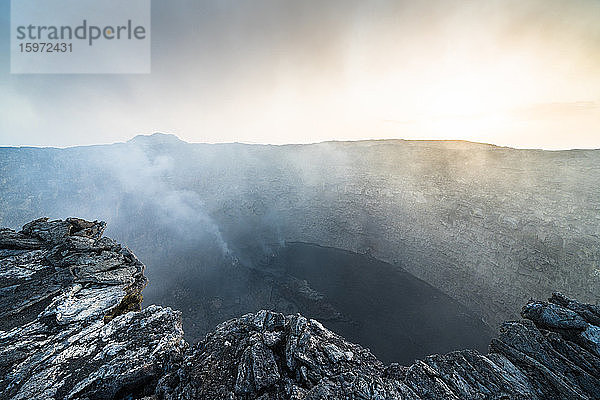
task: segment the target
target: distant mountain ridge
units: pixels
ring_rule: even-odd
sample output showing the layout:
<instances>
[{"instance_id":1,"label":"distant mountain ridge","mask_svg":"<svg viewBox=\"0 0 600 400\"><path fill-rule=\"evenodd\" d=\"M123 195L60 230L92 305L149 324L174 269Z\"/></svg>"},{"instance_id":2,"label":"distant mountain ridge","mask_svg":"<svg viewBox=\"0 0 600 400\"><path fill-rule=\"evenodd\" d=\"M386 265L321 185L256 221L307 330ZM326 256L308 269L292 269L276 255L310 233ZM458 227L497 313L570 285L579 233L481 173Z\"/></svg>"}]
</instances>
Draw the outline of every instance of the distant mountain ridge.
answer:
<instances>
[{"instance_id":1,"label":"distant mountain ridge","mask_svg":"<svg viewBox=\"0 0 600 400\"><path fill-rule=\"evenodd\" d=\"M175 135L162 133L157 132L150 135L138 135L127 141L127 143L138 144L183 144L187 143Z\"/></svg>"}]
</instances>

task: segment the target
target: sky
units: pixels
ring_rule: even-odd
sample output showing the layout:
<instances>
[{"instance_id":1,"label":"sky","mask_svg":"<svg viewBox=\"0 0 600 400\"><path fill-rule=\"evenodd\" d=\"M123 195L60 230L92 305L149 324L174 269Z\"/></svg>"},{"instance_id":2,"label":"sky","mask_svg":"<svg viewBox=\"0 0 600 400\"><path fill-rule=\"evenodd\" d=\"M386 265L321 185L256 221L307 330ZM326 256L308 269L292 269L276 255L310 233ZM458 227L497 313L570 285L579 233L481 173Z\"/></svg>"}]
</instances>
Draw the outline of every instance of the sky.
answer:
<instances>
[{"instance_id":1,"label":"sky","mask_svg":"<svg viewBox=\"0 0 600 400\"><path fill-rule=\"evenodd\" d=\"M10 2L0 0L0 145L70 146L125 141L136 135L157 132L172 133L189 142L306 143L323 141L395 138L410 139L462 139L520 148L568 149L573 148L600 148L600 0L481 0L477 1L431 0L415 1L387 0L157 0L152 2L152 70L151 74L29 75L10 74Z\"/></svg>"}]
</instances>

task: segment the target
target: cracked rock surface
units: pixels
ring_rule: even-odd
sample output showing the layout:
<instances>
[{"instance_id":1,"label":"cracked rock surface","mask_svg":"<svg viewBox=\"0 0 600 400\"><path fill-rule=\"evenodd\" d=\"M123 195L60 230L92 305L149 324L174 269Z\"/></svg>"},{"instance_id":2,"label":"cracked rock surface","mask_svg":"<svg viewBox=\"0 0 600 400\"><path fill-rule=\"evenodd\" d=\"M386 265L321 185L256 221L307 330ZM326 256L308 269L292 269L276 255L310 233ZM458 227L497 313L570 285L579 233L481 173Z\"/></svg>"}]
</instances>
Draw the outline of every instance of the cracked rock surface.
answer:
<instances>
[{"instance_id":1,"label":"cracked rock surface","mask_svg":"<svg viewBox=\"0 0 600 400\"><path fill-rule=\"evenodd\" d=\"M598 322L600 311L598 306L582 304L556 293L546 302L531 302L522 309L524 320L504 323L498 338L492 340L489 354L485 355L473 350L458 351L442 355L432 355L407 367L394 364L385 366L367 350L350 343L323 327L319 322L296 315L285 316L278 313L263 311L226 322L189 350L182 361L159 381L157 397L168 399L378 399L600 399L600 340Z\"/></svg>"},{"instance_id":2,"label":"cracked rock surface","mask_svg":"<svg viewBox=\"0 0 600 400\"><path fill-rule=\"evenodd\" d=\"M504 323L497 338L492 340L488 354L467 350L429 356L409 366L385 365L368 350L347 341L315 320L263 310L224 322L191 348L184 342L180 312L153 305L140 310L141 292L146 283L144 267L128 249L101 235L106 224L71 218L64 221L36 220L24 226L22 232L0 229L0 399L218 399L239 400L310 399L539 399L600 399L600 306L580 303L557 292L547 301L531 301L521 309L523 320Z\"/></svg>"},{"instance_id":3,"label":"cracked rock surface","mask_svg":"<svg viewBox=\"0 0 600 400\"><path fill-rule=\"evenodd\" d=\"M180 313L167 308L152 306L140 311L141 292L147 281L143 274L144 266L127 248L102 235L106 223L71 218L64 221L37 220L25 225L20 233L3 228L0 233L0 398L23 399L92 399L136 397L151 393L168 360L179 355L185 348Z\"/></svg>"}]
</instances>

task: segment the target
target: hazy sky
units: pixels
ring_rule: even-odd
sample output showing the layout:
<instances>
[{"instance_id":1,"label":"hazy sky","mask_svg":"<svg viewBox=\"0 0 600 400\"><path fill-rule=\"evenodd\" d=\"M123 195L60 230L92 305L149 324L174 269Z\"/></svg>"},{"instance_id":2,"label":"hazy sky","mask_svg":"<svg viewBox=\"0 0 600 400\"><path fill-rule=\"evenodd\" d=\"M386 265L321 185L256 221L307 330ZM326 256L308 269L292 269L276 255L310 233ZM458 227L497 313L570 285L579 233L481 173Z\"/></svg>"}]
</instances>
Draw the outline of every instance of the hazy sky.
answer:
<instances>
[{"instance_id":1,"label":"hazy sky","mask_svg":"<svg viewBox=\"0 0 600 400\"><path fill-rule=\"evenodd\" d=\"M10 75L9 70L9 0L0 0L0 145L48 145L61 146L124 141L139 133L168 132L192 142L298 143L335 139L390 138L421 139L466 139L516 147L557 148L600 148L600 0L369 1L365 0L165 0L152 2L152 73L147 75Z\"/></svg>"}]
</instances>

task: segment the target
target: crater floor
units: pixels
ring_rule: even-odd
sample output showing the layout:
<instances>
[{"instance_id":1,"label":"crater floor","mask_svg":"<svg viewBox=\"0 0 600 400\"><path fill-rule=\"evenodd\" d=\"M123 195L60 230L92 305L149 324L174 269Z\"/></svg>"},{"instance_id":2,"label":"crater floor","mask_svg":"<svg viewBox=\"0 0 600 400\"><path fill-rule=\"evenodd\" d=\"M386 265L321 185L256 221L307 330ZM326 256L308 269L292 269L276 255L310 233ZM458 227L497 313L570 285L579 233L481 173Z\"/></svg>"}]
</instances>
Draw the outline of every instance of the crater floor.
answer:
<instances>
[{"instance_id":1,"label":"crater floor","mask_svg":"<svg viewBox=\"0 0 600 400\"><path fill-rule=\"evenodd\" d=\"M153 305L140 309L142 289L146 283L143 266L127 248L102 235L105 223L70 218L65 221L37 220L25 225L21 231L0 228L0 294L3 325L0 329L0 397L8 399L157 399L298 400L343 398L352 399L470 399L591 400L600 398L600 306L580 303L556 292L548 301L531 301L520 311L525 320L504 323L486 355L472 349L425 357L409 366L385 365L367 349L347 341L314 319L262 310L222 323L201 341L190 347L183 339L180 312Z\"/></svg>"}]
</instances>

